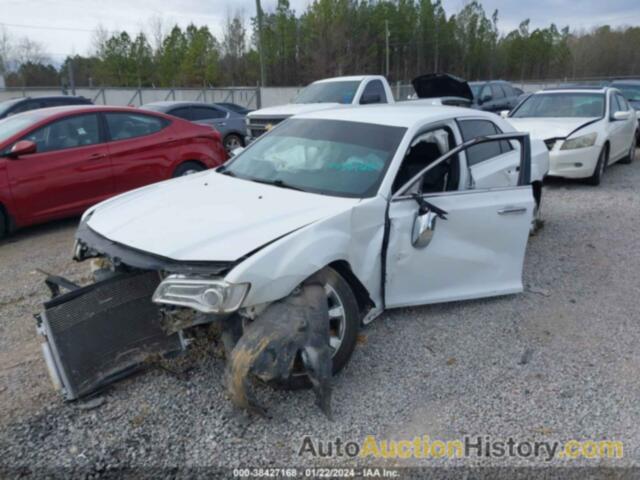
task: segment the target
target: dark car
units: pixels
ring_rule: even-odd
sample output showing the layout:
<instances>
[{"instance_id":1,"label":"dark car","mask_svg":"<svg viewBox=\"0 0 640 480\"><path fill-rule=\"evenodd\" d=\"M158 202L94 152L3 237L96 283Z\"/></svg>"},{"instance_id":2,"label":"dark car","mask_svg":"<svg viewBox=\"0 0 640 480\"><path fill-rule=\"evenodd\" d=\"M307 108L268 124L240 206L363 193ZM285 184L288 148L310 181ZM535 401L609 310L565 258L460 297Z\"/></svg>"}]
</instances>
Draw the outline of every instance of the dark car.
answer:
<instances>
[{"instance_id":1,"label":"dark car","mask_svg":"<svg viewBox=\"0 0 640 480\"><path fill-rule=\"evenodd\" d=\"M638 122L639 122L637 135L640 141L640 79L627 79L623 80L615 80L611 82L610 86L618 89L629 103L638 113Z\"/></svg>"},{"instance_id":2,"label":"dark car","mask_svg":"<svg viewBox=\"0 0 640 480\"><path fill-rule=\"evenodd\" d=\"M0 120L0 236L15 228L80 214L88 207L114 195L153 183L215 167L225 162L228 157L222 146L219 132L208 126L198 125L157 112L146 112L136 108L91 106L39 109Z\"/></svg>"},{"instance_id":3,"label":"dark car","mask_svg":"<svg viewBox=\"0 0 640 480\"><path fill-rule=\"evenodd\" d=\"M90 105L94 103L85 97L60 95L61 96L34 97L22 97L0 102L0 120L8 116L36 109L54 107L80 105Z\"/></svg>"},{"instance_id":4,"label":"dark car","mask_svg":"<svg viewBox=\"0 0 640 480\"><path fill-rule=\"evenodd\" d=\"M521 94L508 82L499 80L493 81L484 81L468 82L473 94L473 108L477 108L482 110L496 112L513 109L518 103L518 99Z\"/></svg>"},{"instance_id":5,"label":"dark car","mask_svg":"<svg viewBox=\"0 0 640 480\"><path fill-rule=\"evenodd\" d=\"M181 118L195 123L209 125L217 129L222 136L224 148L229 152L239 147L243 147L246 130L245 115L228 109L218 104L212 104L201 102L173 101L164 101L146 104L140 107L144 109L161 112Z\"/></svg>"},{"instance_id":6,"label":"dark car","mask_svg":"<svg viewBox=\"0 0 640 480\"><path fill-rule=\"evenodd\" d=\"M249 113L253 110L237 104L228 102L218 102L214 105L218 105L223 107L227 109L243 115L245 115Z\"/></svg>"}]
</instances>

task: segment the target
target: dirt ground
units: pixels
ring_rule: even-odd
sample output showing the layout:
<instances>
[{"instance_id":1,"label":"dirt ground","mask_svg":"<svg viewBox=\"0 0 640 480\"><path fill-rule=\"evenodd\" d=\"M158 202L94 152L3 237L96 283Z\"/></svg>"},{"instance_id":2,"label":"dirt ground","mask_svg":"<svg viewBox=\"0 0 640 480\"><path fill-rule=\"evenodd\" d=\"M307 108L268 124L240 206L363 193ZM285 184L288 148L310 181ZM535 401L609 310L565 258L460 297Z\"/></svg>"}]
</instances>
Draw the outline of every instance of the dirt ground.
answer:
<instances>
[{"instance_id":1,"label":"dirt ground","mask_svg":"<svg viewBox=\"0 0 640 480\"><path fill-rule=\"evenodd\" d=\"M251 420L250 424L236 423L220 382L224 366L220 359L210 359L186 381L155 371L118 384L105 395L105 405L88 413L62 401L51 385L41 353L33 316L48 296L39 268L81 282L88 281L88 266L70 260L77 218L26 229L0 243L0 450L3 464L58 465L278 465L313 461L297 454L302 436L360 439L372 433L390 439L427 434L444 439L473 434L539 439L619 439L625 441L625 456L617 465L640 465L640 317L637 298L640 290L640 162L611 166L599 188L577 182L554 180L544 187L544 229L529 241L524 273L525 293L500 298L389 311L364 330L351 363L335 380L334 422L328 422L314 406L311 392L262 391L273 418Z\"/></svg>"}]
</instances>

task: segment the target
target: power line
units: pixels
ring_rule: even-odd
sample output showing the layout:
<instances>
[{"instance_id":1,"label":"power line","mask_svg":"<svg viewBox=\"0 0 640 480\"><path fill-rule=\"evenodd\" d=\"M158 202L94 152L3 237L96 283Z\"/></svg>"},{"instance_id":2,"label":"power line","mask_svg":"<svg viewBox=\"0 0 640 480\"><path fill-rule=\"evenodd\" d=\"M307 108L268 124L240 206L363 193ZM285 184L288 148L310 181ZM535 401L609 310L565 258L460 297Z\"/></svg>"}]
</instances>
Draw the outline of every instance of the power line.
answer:
<instances>
[{"instance_id":1,"label":"power line","mask_svg":"<svg viewBox=\"0 0 640 480\"><path fill-rule=\"evenodd\" d=\"M0 25L7 27L14 28L40 29L42 30L65 31L73 31L93 33L96 29L87 29L68 27L60 27L50 26L36 25L16 24L10 23L0 22Z\"/></svg>"}]
</instances>

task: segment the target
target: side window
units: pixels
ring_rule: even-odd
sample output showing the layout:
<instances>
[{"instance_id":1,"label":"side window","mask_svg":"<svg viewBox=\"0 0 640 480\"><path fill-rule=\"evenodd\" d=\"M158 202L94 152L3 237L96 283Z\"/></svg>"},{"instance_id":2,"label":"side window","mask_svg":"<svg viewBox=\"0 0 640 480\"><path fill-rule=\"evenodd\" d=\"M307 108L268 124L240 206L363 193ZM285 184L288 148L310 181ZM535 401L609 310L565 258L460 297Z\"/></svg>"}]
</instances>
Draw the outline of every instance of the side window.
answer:
<instances>
[{"instance_id":1,"label":"side window","mask_svg":"<svg viewBox=\"0 0 640 480\"><path fill-rule=\"evenodd\" d=\"M474 146L467 149L466 153L468 166L472 166L512 150L514 149L508 141L502 141L498 142L490 142ZM460 120L458 123L464 142L468 141L478 137L503 133L493 122L486 120Z\"/></svg>"},{"instance_id":2,"label":"side window","mask_svg":"<svg viewBox=\"0 0 640 480\"><path fill-rule=\"evenodd\" d=\"M620 110L624 111L628 111L630 109L626 100L622 95L618 94L615 94L617 101L618 99L618 104L620 108Z\"/></svg>"},{"instance_id":3,"label":"side window","mask_svg":"<svg viewBox=\"0 0 640 480\"><path fill-rule=\"evenodd\" d=\"M611 108L610 109L612 114L622 110L617 97L615 94L611 94L610 97Z\"/></svg>"},{"instance_id":4,"label":"side window","mask_svg":"<svg viewBox=\"0 0 640 480\"><path fill-rule=\"evenodd\" d=\"M188 107L181 107L168 111L169 114L188 121L192 120L191 111L192 110Z\"/></svg>"},{"instance_id":5,"label":"side window","mask_svg":"<svg viewBox=\"0 0 640 480\"><path fill-rule=\"evenodd\" d=\"M383 85L380 80L371 80L366 86L363 92L360 103L362 104L364 99L364 103L387 103L387 99L385 90ZM365 98L373 99L377 96L378 97L376 101L366 101Z\"/></svg>"},{"instance_id":6,"label":"side window","mask_svg":"<svg viewBox=\"0 0 640 480\"><path fill-rule=\"evenodd\" d=\"M105 113L105 115L111 140L120 140L139 137L149 135L158 132L167 126L169 122L162 118L149 115L140 114L120 113L120 112Z\"/></svg>"},{"instance_id":7,"label":"side window","mask_svg":"<svg viewBox=\"0 0 640 480\"><path fill-rule=\"evenodd\" d=\"M515 91L511 85L504 83L506 84L501 84L501 86L507 97L511 97L516 96L516 92Z\"/></svg>"},{"instance_id":8,"label":"side window","mask_svg":"<svg viewBox=\"0 0 640 480\"><path fill-rule=\"evenodd\" d=\"M394 193L425 168L450 150L455 144L453 133L448 127L443 127L420 134L413 140L403 160L392 187ZM420 188L421 193L432 193L446 191L457 190L459 186L460 170L459 157L455 156L435 166L424 175Z\"/></svg>"},{"instance_id":9,"label":"side window","mask_svg":"<svg viewBox=\"0 0 640 480\"><path fill-rule=\"evenodd\" d=\"M193 121L214 119L225 118L227 114L223 111L215 108L209 107L203 107L196 106L192 107L191 106L192 118Z\"/></svg>"},{"instance_id":10,"label":"side window","mask_svg":"<svg viewBox=\"0 0 640 480\"><path fill-rule=\"evenodd\" d=\"M479 99L484 100L488 95L492 95L491 89L489 84L485 84L481 89Z\"/></svg>"},{"instance_id":11,"label":"side window","mask_svg":"<svg viewBox=\"0 0 640 480\"><path fill-rule=\"evenodd\" d=\"M491 87L492 95L494 100L505 98L505 96L504 92L500 86L500 85L496 84L492 84Z\"/></svg>"},{"instance_id":12,"label":"side window","mask_svg":"<svg viewBox=\"0 0 640 480\"><path fill-rule=\"evenodd\" d=\"M100 135L98 117L96 114L86 114L65 118L51 123L25 136L23 140L33 141L37 146L37 153L47 152L96 144L100 142Z\"/></svg>"}]
</instances>

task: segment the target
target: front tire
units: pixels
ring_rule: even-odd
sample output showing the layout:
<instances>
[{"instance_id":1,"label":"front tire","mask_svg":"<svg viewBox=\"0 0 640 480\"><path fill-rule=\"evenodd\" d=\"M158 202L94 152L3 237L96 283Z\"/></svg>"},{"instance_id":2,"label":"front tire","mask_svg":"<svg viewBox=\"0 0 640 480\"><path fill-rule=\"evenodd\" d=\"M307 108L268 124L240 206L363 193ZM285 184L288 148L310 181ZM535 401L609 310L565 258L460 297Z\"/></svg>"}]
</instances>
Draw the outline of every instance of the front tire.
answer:
<instances>
[{"instance_id":1,"label":"front tire","mask_svg":"<svg viewBox=\"0 0 640 480\"><path fill-rule=\"evenodd\" d=\"M330 313L330 343L333 350L332 358L333 364L332 369L334 376L348 363L355 348L360 322L359 307L355 296L347 281L336 271L330 267L326 267L317 274L325 286ZM312 387L306 373L294 371L288 379L278 382L278 385L286 389L295 390Z\"/></svg>"},{"instance_id":2,"label":"front tire","mask_svg":"<svg viewBox=\"0 0 640 480\"><path fill-rule=\"evenodd\" d=\"M179 165L176 169L173 174L173 178L180 177L197 173L206 169L205 166L198 162L192 161L188 161Z\"/></svg>"},{"instance_id":3,"label":"front tire","mask_svg":"<svg viewBox=\"0 0 640 480\"><path fill-rule=\"evenodd\" d=\"M230 134L225 137L223 141L223 145L225 149L228 153L231 152L237 148L243 147L244 143L242 139L239 135L235 134Z\"/></svg>"},{"instance_id":4,"label":"front tire","mask_svg":"<svg viewBox=\"0 0 640 480\"><path fill-rule=\"evenodd\" d=\"M596 186L600 185L603 174L606 167L607 161L607 156L608 150L606 144L602 150L599 156L593 175L586 180L589 185Z\"/></svg>"}]
</instances>

